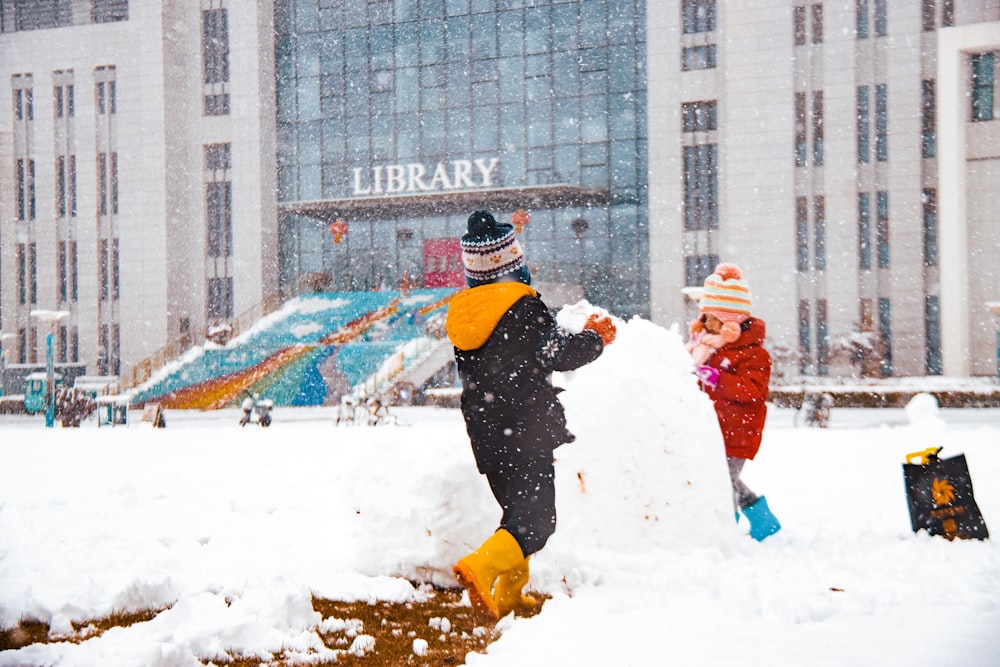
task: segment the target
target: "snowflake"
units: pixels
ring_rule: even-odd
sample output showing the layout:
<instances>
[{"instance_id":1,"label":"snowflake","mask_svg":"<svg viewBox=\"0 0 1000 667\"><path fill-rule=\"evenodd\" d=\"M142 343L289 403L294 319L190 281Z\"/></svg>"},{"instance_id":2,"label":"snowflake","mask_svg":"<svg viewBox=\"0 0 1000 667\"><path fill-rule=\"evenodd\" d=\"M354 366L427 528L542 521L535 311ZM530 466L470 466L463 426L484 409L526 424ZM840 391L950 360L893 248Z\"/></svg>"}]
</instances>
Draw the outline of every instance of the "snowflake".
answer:
<instances>
[{"instance_id":1,"label":"snowflake","mask_svg":"<svg viewBox=\"0 0 1000 667\"><path fill-rule=\"evenodd\" d=\"M559 340L553 337L546 340L540 348L540 357L547 359L554 359L559 353L561 346Z\"/></svg>"}]
</instances>

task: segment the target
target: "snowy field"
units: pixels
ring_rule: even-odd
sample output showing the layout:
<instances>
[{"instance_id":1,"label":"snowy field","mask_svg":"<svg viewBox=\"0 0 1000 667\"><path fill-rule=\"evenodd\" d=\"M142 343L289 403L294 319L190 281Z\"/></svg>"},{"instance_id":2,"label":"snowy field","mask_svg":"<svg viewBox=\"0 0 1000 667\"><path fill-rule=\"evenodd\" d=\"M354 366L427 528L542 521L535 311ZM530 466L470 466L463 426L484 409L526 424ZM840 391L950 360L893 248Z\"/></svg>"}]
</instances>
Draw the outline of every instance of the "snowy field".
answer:
<instances>
[{"instance_id":1,"label":"snowy field","mask_svg":"<svg viewBox=\"0 0 1000 667\"><path fill-rule=\"evenodd\" d=\"M761 454L745 468L744 480L768 499L784 530L759 544L733 518L720 436L708 400L697 391L679 336L640 320L621 327L618 340L597 363L557 379L577 441L557 450L559 528L547 547L533 558L531 588L553 596L536 618L501 620L502 635L485 655L469 654L467 665L629 665L850 666L918 665L984 667L1000 664L1000 410L834 410L829 429L795 428L792 411L771 409ZM335 428L331 408L276 409L272 428L237 427L238 412L167 413L168 429L154 430L134 417L128 428L44 429L41 418L0 417L0 628L28 618L48 622L53 636L72 632L71 623L125 609L167 609L153 619L75 645L63 642L0 652L0 665L186 666L232 653L265 657L281 652L304 663L334 657L316 634L329 620L312 611L309 598L405 600L420 598L419 581L454 586L450 565L493 532L500 512L475 468L459 412L432 408L398 408L399 426ZM911 532L900 467L906 453L944 445L943 455L967 454L979 505L995 539L982 542L949 541Z\"/></svg>"}]
</instances>

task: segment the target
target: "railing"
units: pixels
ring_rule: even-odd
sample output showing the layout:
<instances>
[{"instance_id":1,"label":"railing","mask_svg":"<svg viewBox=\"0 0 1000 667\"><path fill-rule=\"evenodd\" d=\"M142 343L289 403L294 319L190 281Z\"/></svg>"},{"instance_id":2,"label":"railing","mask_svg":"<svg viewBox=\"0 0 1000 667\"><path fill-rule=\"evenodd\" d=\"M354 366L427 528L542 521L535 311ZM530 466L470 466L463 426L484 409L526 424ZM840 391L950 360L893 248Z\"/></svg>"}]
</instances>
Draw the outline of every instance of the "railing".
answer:
<instances>
[{"instance_id":1,"label":"railing","mask_svg":"<svg viewBox=\"0 0 1000 667\"><path fill-rule=\"evenodd\" d=\"M189 332L169 342L146 358L134 364L122 373L122 383L125 388L131 388L139 385L146 381L159 369L195 345L196 338L193 333ZM225 323L229 328L231 337L250 327L259 319L277 310L281 304L280 294L273 293L251 308ZM204 343L208 338L204 335L197 337L198 344Z\"/></svg>"}]
</instances>

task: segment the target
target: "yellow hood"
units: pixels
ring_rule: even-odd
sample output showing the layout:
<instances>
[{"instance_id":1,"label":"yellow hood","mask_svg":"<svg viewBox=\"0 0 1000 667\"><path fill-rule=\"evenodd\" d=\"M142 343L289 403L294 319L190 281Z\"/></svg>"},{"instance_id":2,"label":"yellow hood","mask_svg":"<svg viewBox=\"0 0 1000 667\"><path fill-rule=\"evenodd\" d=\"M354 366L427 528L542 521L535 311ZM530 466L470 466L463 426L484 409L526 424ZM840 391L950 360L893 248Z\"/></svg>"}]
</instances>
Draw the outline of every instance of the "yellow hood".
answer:
<instances>
[{"instance_id":1,"label":"yellow hood","mask_svg":"<svg viewBox=\"0 0 1000 667\"><path fill-rule=\"evenodd\" d=\"M465 290L454 296L451 300L447 317L446 328L450 340L454 346L462 350L473 350L483 346L503 316L512 305L524 296L537 296L537 292L529 286L519 282L502 282L488 284Z\"/></svg>"}]
</instances>

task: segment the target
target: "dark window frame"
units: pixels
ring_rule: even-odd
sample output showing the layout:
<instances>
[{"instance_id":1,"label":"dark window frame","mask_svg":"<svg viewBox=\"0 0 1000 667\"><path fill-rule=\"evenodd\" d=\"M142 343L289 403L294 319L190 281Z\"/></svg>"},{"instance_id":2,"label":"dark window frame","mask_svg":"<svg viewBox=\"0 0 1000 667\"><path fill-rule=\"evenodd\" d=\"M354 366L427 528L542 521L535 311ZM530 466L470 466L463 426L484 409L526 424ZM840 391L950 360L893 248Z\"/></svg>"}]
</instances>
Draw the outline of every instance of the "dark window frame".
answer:
<instances>
[{"instance_id":1,"label":"dark window frame","mask_svg":"<svg viewBox=\"0 0 1000 667\"><path fill-rule=\"evenodd\" d=\"M685 231L718 229L718 144L708 143L683 147L684 189L684 209Z\"/></svg>"},{"instance_id":2,"label":"dark window frame","mask_svg":"<svg viewBox=\"0 0 1000 667\"><path fill-rule=\"evenodd\" d=\"M994 93L996 70L996 61L995 52L984 52L970 55L971 73L970 88L971 118L972 122L988 121L994 119Z\"/></svg>"},{"instance_id":3,"label":"dark window frame","mask_svg":"<svg viewBox=\"0 0 1000 667\"><path fill-rule=\"evenodd\" d=\"M858 237L859 267L862 270L871 270L871 251L872 247L871 226L871 199L869 193L858 193Z\"/></svg>"},{"instance_id":4,"label":"dark window frame","mask_svg":"<svg viewBox=\"0 0 1000 667\"><path fill-rule=\"evenodd\" d=\"M714 69L717 65L717 52L715 44L682 47L682 71L693 71L709 69Z\"/></svg>"},{"instance_id":5,"label":"dark window frame","mask_svg":"<svg viewBox=\"0 0 1000 667\"><path fill-rule=\"evenodd\" d=\"M717 17L715 0L682 0L681 17L682 30L684 34L695 34L715 31Z\"/></svg>"}]
</instances>

